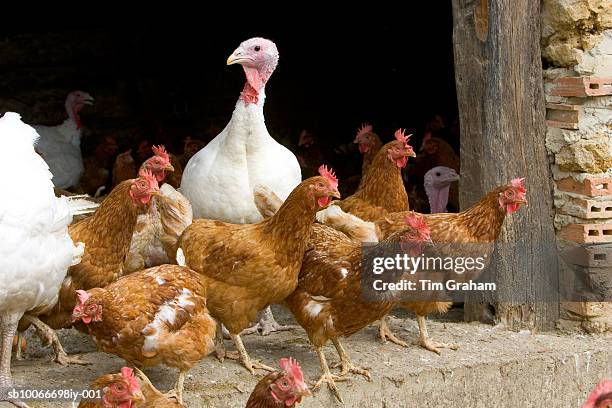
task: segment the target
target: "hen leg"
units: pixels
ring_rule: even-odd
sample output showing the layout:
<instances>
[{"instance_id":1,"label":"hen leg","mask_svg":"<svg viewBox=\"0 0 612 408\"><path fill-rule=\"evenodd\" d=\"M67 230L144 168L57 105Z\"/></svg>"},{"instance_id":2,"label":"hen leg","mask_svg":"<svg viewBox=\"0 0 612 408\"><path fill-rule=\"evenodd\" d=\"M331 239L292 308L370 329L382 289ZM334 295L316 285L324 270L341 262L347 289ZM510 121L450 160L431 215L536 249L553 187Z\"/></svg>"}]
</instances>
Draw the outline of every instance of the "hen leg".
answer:
<instances>
[{"instance_id":1,"label":"hen leg","mask_svg":"<svg viewBox=\"0 0 612 408\"><path fill-rule=\"evenodd\" d=\"M340 362L336 364L332 365L332 369L338 366L341 366L341 371L340 376L346 376L349 372L352 373L364 376L369 380L371 380L368 370L361 367L356 366L352 363L348 354L345 350L338 338L334 338L332 341L338 353L340 358Z\"/></svg>"},{"instance_id":2,"label":"hen leg","mask_svg":"<svg viewBox=\"0 0 612 408\"><path fill-rule=\"evenodd\" d=\"M72 356L68 356L62 346L56 333L53 329L36 317L27 314L23 316L23 320L34 326L41 338L46 340L53 347L55 354L54 361L62 365L74 364L83 365L88 365L92 363L82 361L80 357Z\"/></svg>"},{"instance_id":3,"label":"hen leg","mask_svg":"<svg viewBox=\"0 0 612 408\"><path fill-rule=\"evenodd\" d=\"M277 323L273 315L270 307L269 306L258 314L258 322L252 326L242 331L241 335L246 335L256 333L266 336L274 332L285 331L296 329L299 326L291 325L281 325Z\"/></svg>"},{"instance_id":4,"label":"hen leg","mask_svg":"<svg viewBox=\"0 0 612 408\"><path fill-rule=\"evenodd\" d=\"M168 398L175 398L179 404L183 404L183 400L184 380L185 380L186 372L180 370L177 381L174 388L164 395Z\"/></svg>"},{"instance_id":5,"label":"hen leg","mask_svg":"<svg viewBox=\"0 0 612 408\"><path fill-rule=\"evenodd\" d=\"M323 373L319 380L313 385L313 391L315 391L322 385L320 384L326 383L338 401L344 404L344 401L337 388L335 382L336 381L340 382L346 380L346 377L335 375L331 373L324 354L322 347L316 347L316 352L319 358L321 369Z\"/></svg>"},{"instance_id":6,"label":"hen leg","mask_svg":"<svg viewBox=\"0 0 612 408\"><path fill-rule=\"evenodd\" d=\"M418 344L424 348L428 350L436 353L441 354L440 348L448 348L454 350L458 350L458 345L445 343L440 343L432 341L429 336L428 331L426 325L426 320L425 316L417 315L417 321L419 329L419 339Z\"/></svg>"},{"instance_id":7,"label":"hen leg","mask_svg":"<svg viewBox=\"0 0 612 408\"><path fill-rule=\"evenodd\" d=\"M16 335L13 339L13 350L15 354L15 359L18 360L22 360L24 359L23 354L25 352L27 345L26 340L23 334L23 333L18 330Z\"/></svg>"},{"instance_id":8,"label":"hen leg","mask_svg":"<svg viewBox=\"0 0 612 408\"><path fill-rule=\"evenodd\" d=\"M263 364L258 361L252 361L249 356L245 348L239 335L231 334L232 339L238 351L239 356L238 359L250 372L254 375L256 369L260 369L272 372L276 370L271 367L267 366ZM234 359L233 356L227 355L225 356L230 359Z\"/></svg>"},{"instance_id":9,"label":"hen leg","mask_svg":"<svg viewBox=\"0 0 612 408\"><path fill-rule=\"evenodd\" d=\"M408 347L408 344L395 336L388 326L385 316L380 322L379 331L379 335L382 342L384 343L388 340L403 347Z\"/></svg>"},{"instance_id":10,"label":"hen leg","mask_svg":"<svg viewBox=\"0 0 612 408\"><path fill-rule=\"evenodd\" d=\"M13 386L10 368L12 352L12 347L13 339L16 333L19 320L18 316L5 314L6 315L0 315L0 331L2 335L0 342L0 388L8 388ZM0 394L0 401L6 401L18 407L24 408L28 408L27 404L20 400L14 399L9 399L7 395Z\"/></svg>"}]
</instances>

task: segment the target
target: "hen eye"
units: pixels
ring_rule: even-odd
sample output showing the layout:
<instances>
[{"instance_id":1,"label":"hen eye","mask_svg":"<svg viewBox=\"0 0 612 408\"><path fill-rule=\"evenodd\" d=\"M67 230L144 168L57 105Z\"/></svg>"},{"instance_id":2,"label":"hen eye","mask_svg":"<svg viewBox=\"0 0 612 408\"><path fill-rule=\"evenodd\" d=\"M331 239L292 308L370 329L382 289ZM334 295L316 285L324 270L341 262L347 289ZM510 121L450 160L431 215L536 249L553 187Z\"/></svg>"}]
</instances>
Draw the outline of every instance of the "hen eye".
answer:
<instances>
[{"instance_id":1,"label":"hen eye","mask_svg":"<svg viewBox=\"0 0 612 408\"><path fill-rule=\"evenodd\" d=\"M288 387L288 385L289 385L287 381L283 381L282 384L283 387Z\"/></svg>"},{"instance_id":2,"label":"hen eye","mask_svg":"<svg viewBox=\"0 0 612 408\"><path fill-rule=\"evenodd\" d=\"M115 387L117 391L122 392L124 390L124 386L121 384L116 384L116 387Z\"/></svg>"},{"instance_id":3,"label":"hen eye","mask_svg":"<svg viewBox=\"0 0 612 408\"><path fill-rule=\"evenodd\" d=\"M257 46L254 47L254 51L259 52L261 48L258 44Z\"/></svg>"}]
</instances>

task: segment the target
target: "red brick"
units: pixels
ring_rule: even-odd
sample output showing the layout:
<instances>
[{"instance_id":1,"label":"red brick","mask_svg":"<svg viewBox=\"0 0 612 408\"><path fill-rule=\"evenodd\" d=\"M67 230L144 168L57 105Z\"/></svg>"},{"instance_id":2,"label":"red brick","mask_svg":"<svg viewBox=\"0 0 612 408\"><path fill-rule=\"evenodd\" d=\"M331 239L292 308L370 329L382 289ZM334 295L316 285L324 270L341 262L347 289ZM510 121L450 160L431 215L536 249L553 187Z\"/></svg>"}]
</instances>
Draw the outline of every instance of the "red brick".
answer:
<instances>
[{"instance_id":1,"label":"red brick","mask_svg":"<svg viewBox=\"0 0 612 408\"><path fill-rule=\"evenodd\" d=\"M570 177L557 181L557 187L562 191L570 192L584 195L592 197L603 196L612 196L612 176L606 177L587 176L582 183L577 181Z\"/></svg>"},{"instance_id":2,"label":"red brick","mask_svg":"<svg viewBox=\"0 0 612 408\"><path fill-rule=\"evenodd\" d=\"M561 229L559 233L559 237L566 240L578 243L585 243L589 244L596 243L612 243L612 224L569 224Z\"/></svg>"},{"instance_id":3,"label":"red brick","mask_svg":"<svg viewBox=\"0 0 612 408\"><path fill-rule=\"evenodd\" d=\"M578 105L573 105L553 103L546 104L546 122L548 126L552 127L570 129L578 129L579 125L579 121L581 114L581 107Z\"/></svg>"},{"instance_id":4,"label":"red brick","mask_svg":"<svg viewBox=\"0 0 612 408\"><path fill-rule=\"evenodd\" d=\"M554 96L575 97L600 96L608 95L612 95L612 78L608 77L595 77L586 76L582 77L561 77L553 81L553 87L550 94Z\"/></svg>"},{"instance_id":5,"label":"red brick","mask_svg":"<svg viewBox=\"0 0 612 408\"><path fill-rule=\"evenodd\" d=\"M568 201L558 212L571 215L586 219L607 219L612 218L612 200L604 201L599 201L570 197Z\"/></svg>"}]
</instances>

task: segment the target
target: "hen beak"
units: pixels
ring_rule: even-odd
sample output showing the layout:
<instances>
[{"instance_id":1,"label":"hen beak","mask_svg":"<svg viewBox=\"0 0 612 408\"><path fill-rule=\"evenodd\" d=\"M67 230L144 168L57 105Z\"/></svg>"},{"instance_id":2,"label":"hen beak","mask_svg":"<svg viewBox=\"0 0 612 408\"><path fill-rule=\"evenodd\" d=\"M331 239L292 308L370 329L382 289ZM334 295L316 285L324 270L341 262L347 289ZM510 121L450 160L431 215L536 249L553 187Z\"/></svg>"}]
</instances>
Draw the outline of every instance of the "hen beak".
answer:
<instances>
[{"instance_id":1,"label":"hen beak","mask_svg":"<svg viewBox=\"0 0 612 408\"><path fill-rule=\"evenodd\" d=\"M145 399L143 393L139 390L132 394L132 398L133 402L140 403L141 403L145 402Z\"/></svg>"},{"instance_id":2,"label":"hen beak","mask_svg":"<svg viewBox=\"0 0 612 408\"><path fill-rule=\"evenodd\" d=\"M95 100L91 95L87 95L83 100L84 104L91 105L95 102Z\"/></svg>"},{"instance_id":3,"label":"hen beak","mask_svg":"<svg viewBox=\"0 0 612 408\"><path fill-rule=\"evenodd\" d=\"M338 190L336 189L330 192L330 197L337 198L335 199L340 199L341 197L341 196Z\"/></svg>"},{"instance_id":4,"label":"hen beak","mask_svg":"<svg viewBox=\"0 0 612 408\"><path fill-rule=\"evenodd\" d=\"M160 196L161 194L160 190L158 189L154 190L149 194L152 196Z\"/></svg>"},{"instance_id":5,"label":"hen beak","mask_svg":"<svg viewBox=\"0 0 612 408\"><path fill-rule=\"evenodd\" d=\"M303 397L307 397L312 396L312 393L310 389L305 384L304 388L299 389L293 394L296 396Z\"/></svg>"},{"instance_id":6,"label":"hen beak","mask_svg":"<svg viewBox=\"0 0 612 408\"><path fill-rule=\"evenodd\" d=\"M523 199L515 201L516 203L521 204L528 205L528 203L526 199Z\"/></svg>"},{"instance_id":7,"label":"hen beak","mask_svg":"<svg viewBox=\"0 0 612 408\"><path fill-rule=\"evenodd\" d=\"M164 170L167 171L173 172L175 170L173 166L170 164L168 164L165 168Z\"/></svg>"},{"instance_id":8,"label":"hen beak","mask_svg":"<svg viewBox=\"0 0 612 408\"><path fill-rule=\"evenodd\" d=\"M247 56L243 55L243 51L239 48L238 48L228 57L227 61L227 65L239 64L244 62L251 61L251 58Z\"/></svg>"}]
</instances>

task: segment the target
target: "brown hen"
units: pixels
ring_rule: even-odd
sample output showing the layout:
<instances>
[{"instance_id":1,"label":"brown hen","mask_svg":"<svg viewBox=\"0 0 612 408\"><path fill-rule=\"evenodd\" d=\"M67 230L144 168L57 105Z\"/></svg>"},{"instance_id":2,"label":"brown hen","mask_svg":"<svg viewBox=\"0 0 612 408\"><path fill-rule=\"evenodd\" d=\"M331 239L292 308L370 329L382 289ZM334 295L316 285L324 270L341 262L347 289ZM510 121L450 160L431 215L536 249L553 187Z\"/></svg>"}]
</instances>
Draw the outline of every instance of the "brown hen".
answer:
<instances>
[{"instance_id":1,"label":"brown hen","mask_svg":"<svg viewBox=\"0 0 612 408\"><path fill-rule=\"evenodd\" d=\"M104 288L96 288L85 291L77 291L79 302L73 310L72 317L75 321L82 321L86 328L79 325L78 329L88 331L99 350L119 356L131 364L140 367L149 367L161 364L179 369L180 373L173 392L181 404L184 380L188 370L214 350L214 338L217 325L207 310L206 289L197 273L187 268L176 265L162 265L127 275Z\"/></svg>"},{"instance_id":2,"label":"brown hen","mask_svg":"<svg viewBox=\"0 0 612 408\"><path fill-rule=\"evenodd\" d=\"M256 224L231 224L219 221L200 219L196 220L185 230L178 243L177 260L201 274L209 293L208 304L211 314L227 328L238 350L238 359L253 374L255 368L272 369L257 362L251 362L239 335L256 317L258 312L269 305L282 302L297 287L297 278L312 230L316 212L329 204L331 197L339 197L336 177L321 165L321 176L309 178L301 183L294 189L275 215ZM219 335L218 356L222 359L226 354Z\"/></svg>"}]
</instances>

